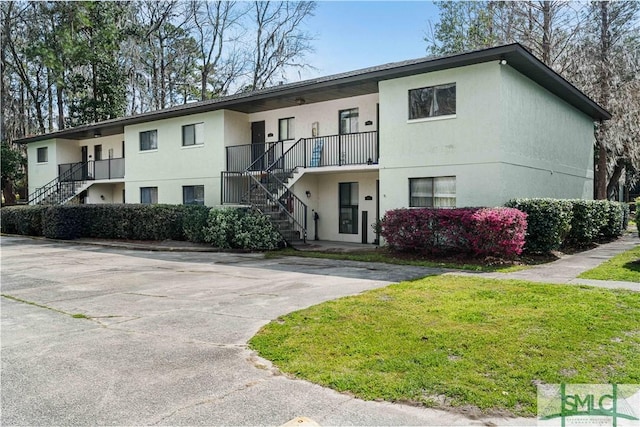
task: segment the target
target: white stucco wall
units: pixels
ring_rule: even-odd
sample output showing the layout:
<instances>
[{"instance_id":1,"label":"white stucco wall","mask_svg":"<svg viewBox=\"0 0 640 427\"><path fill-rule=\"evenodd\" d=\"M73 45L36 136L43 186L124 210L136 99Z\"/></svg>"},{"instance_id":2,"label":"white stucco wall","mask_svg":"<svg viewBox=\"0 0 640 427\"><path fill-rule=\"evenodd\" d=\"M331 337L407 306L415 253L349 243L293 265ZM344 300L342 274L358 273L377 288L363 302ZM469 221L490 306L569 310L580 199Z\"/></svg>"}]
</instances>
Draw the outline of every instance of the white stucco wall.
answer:
<instances>
[{"instance_id":1,"label":"white stucco wall","mask_svg":"<svg viewBox=\"0 0 640 427\"><path fill-rule=\"evenodd\" d=\"M249 114L249 122L265 121L265 130L266 142L278 142L279 130L279 119L294 117L295 123L294 140L312 136L312 127L314 122L318 123L319 136L337 135L339 131L339 110L358 108L358 132L377 131L376 105L378 101L378 94L365 95L323 102L306 104L299 106ZM368 121L372 121L372 125L364 125ZM270 132L273 136L267 137Z\"/></svg>"},{"instance_id":2,"label":"white stucco wall","mask_svg":"<svg viewBox=\"0 0 640 427\"><path fill-rule=\"evenodd\" d=\"M380 82L380 153L381 211L409 206L409 178L449 176L456 176L456 206L499 206L514 197L590 198L592 193L593 163L592 159L593 125L591 119L508 66L501 65L497 61L488 63ZM456 82L457 101L455 118L437 118L414 122L408 120L408 90L442 84Z\"/></svg>"},{"instance_id":3,"label":"white stucco wall","mask_svg":"<svg viewBox=\"0 0 640 427\"><path fill-rule=\"evenodd\" d=\"M45 185L55 178L58 174L57 161L57 143L55 139L52 139L28 144L27 149L28 178L29 194L33 193L36 189ZM37 148L48 147L48 161L45 163L37 163Z\"/></svg>"},{"instance_id":4,"label":"white stucco wall","mask_svg":"<svg viewBox=\"0 0 640 427\"><path fill-rule=\"evenodd\" d=\"M491 197L498 182L496 171L499 161L500 109L499 98L500 76L497 63L487 63L380 82L380 175L381 211L409 206L409 178L448 176L456 176L457 207L497 203L499 197ZM456 82L456 115L416 121L408 121L408 90L413 89Z\"/></svg>"},{"instance_id":5,"label":"white stucco wall","mask_svg":"<svg viewBox=\"0 0 640 427\"><path fill-rule=\"evenodd\" d=\"M295 183L294 192L308 207L308 239L313 240L315 232L313 218L314 210L319 213L318 230L319 240L325 240L361 243L362 239L361 228L362 211L368 211L367 238L368 243L372 243L376 237L372 225L376 219L376 181L378 177L377 171L369 172L317 173L306 173ZM347 234L339 233L339 183L358 182L359 186L358 201L358 234ZM307 198L305 192L310 191L311 197ZM367 196L371 196L372 200L365 200Z\"/></svg>"},{"instance_id":6,"label":"white stucco wall","mask_svg":"<svg viewBox=\"0 0 640 427\"><path fill-rule=\"evenodd\" d=\"M210 112L144 123L125 127L126 173L125 187L127 203L140 203L140 187L158 187L158 203L182 204L183 200L182 186L205 185L205 204L209 206L220 205L220 172L225 169L224 132L224 111ZM182 126L196 123L204 123L204 145L182 147ZM157 129L158 150L140 151L139 140L140 132Z\"/></svg>"},{"instance_id":7,"label":"white stucco wall","mask_svg":"<svg viewBox=\"0 0 640 427\"><path fill-rule=\"evenodd\" d=\"M503 182L510 184L503 187L502 199L507 200L514 197L546 197L591 199L593 195L593 153L594 133L593 120L586 115L508 66L500 66L501 84L500 95L502 112L501 117L500 151L503 164Z\"/></svg>"},{"instance_id":8,"label":"white stucco wall","mask_svg":"<svg viewBox=\"0 0 640 427\"><path fill-rule=\"evenodd\" d=\"M102 204L123 203L123 197L124 183L116 183L110 184L102 183L98 183L88 187L85 203L90 204Z\"/></svg>"}]
</instances>

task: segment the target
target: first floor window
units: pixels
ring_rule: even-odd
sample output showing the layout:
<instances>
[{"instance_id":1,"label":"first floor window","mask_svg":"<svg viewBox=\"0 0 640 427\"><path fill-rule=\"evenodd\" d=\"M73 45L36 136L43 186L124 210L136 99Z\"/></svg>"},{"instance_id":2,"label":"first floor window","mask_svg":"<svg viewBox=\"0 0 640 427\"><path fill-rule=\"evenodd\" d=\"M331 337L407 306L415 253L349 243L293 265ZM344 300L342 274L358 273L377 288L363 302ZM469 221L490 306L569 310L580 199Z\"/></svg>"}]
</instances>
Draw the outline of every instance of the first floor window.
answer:
<instances>
[{"instance_id":1,"label":"first floor window","mask_svg":"<svg viewBox=\"0 0 640 427\"><path fill-rule=\"evenodd\" d=\"M157 141L157 130L151 130L149 131L140 132L140 151L155 150L158 148Z\"/></svg>"},{"instance_id":2,"label":"first floor window","mask_svg":"<svg viewBox=\"0 0 640 427\"><path fill-rule=\"evenodd\" d=\"M204 205L204 185L197 185L195 186L183 186L183 204L188 205Z\"/></svg>"},{"instance_id":3,"label":"first floor window","mask_svg":"<svg viewBox=\"0 0 640 427\"><path fill-rule=\"evenodd\" d=\"M140 202L143 204L158 204L158 187L140 187Z\"/></svg>"},{"instance_id":4,"label":"first floor window","mask_svg":"<svg viewBox=\"0 0 640 427\"><path fill-rule=\"evenodd\" d=\"M37 149L37 162L40 163L44 163L48 162L48 147L42 147Z\"/></svg>"},{"instance_id":5,"label":"first floor window","mask_svg":"<svg viewBox=\"0 0 640 427\"><path fill-rule=\"evenodd\" d=\"M185 146L200 145L204 144L204 123L198 123L194 124L186 125L182 127L182 145Z\"/></svg>"},{"instance_id":6,"label":"first floor window","mask_svg":"<svg viewBox=\"0 0 640 427\"><path fill-rule=\"evenodd\" d=\"M456 176L451 177L415 178L409 179L410 187L410 207L433 207L437 208L456 207Z\"/></svg>"},{"instance_id":7,"label":"first floor window","mask_svg":"<svg viewBox=\"0 0 640 427\"><path fill-rule=\"evenodd\" d=\"M448 84L409 90L409 120L457 114L456 113L456 83Z\"/></svg>"},{"instance_id":8,"label":"first floor window","mask_svg":"<svg viewBox=\"0 0 640 427\"><path fill-rule=\"evenodd\" d=\"M358 193L359 187L357 182L351 182L347 183L339 183L339 233L348 234L358 234Z\"/></svg>"},{"instance_id":9,"label":"first floor window","mask_svg":"<svg viewBox=\"0 0 640 427\"><path fill-rule=\"evenodd\" d=\"M279 119L279 141L283 141L288 140L295 139L294 132L294 127L295 119L292 117L290 118Z\"/></svg>"}]
</instances>

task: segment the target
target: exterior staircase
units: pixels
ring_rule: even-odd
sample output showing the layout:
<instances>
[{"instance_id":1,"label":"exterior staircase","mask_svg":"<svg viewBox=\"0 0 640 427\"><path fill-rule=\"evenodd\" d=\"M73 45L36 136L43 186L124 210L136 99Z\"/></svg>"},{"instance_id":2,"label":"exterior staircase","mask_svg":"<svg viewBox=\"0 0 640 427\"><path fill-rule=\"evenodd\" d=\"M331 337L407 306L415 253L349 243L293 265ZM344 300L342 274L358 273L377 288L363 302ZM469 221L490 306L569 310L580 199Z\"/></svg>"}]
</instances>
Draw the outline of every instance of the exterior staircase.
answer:
<instances>
[{"instance_id":1,"label":"exterior staircase","mask_svg":"<svg viewBox=\"0 0 640 427\"><path fill-rule=\"evenodd\" d=\"M239 203L249 205L253 209L267 216L286 242L290 245L306 242L307 236L307 205L300 200L294 193L290 191L287 182L293 175L295 167L286 168L289 150L279 156L275 155L282 147L275 144L253 161L243 172L234 174L235 182L242 182L244 188L241 192ZM228 174L224 179L229 179ZM299 140L292 148L301 141Z\"/></svg>"},{"instance_id":2,"label":"exterior staircase","mask_svg":"<svg viewBox=\"0 0 640 427\"><path fill-rule=\"evenodd\" d=\"M83 191L87 189L91 184L84 180L75 180L74 178L86 168L86 164L78 163L42 187L39 188L28 196L28 203L31 205L55 205L66 204Z\"/></svg>"}]
</instances>

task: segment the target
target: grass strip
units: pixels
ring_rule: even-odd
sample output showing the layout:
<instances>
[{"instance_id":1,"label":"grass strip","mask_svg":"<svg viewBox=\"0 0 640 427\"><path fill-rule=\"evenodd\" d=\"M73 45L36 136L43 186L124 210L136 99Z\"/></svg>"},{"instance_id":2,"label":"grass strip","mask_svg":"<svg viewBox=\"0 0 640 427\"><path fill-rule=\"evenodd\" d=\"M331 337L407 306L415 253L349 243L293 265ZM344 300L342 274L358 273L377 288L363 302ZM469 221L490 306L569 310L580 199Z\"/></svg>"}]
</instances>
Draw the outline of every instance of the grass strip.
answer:
<instances>
[{"instance_id":1,"label":"grass strip","mask_svg":"<svg viewBox=\"0 0 640 427\"><path fill-rule=\"evenodd\" d=\"M623 253L619 254L595 268L582 273L577 277L585 279L620 281L635 282L640 282L640 245Z\"/></svg>"},{"instance_id":2,"label":"grass strip","mask_svg":"<svg viewBox=\"0 0 640 427\"><path fill-rule=\"evenodd\" d=\"M281 317L264 327L250 342L250 346L284 372L365 399L416 403L445 409L474 408L484 413L532 416L536 413L536 384L579 383L640 383L640 293L581 286L539 284L513 280L508 281L455 276L438 276L398 284L325 303Z\"/></svg>"}]
</instances>

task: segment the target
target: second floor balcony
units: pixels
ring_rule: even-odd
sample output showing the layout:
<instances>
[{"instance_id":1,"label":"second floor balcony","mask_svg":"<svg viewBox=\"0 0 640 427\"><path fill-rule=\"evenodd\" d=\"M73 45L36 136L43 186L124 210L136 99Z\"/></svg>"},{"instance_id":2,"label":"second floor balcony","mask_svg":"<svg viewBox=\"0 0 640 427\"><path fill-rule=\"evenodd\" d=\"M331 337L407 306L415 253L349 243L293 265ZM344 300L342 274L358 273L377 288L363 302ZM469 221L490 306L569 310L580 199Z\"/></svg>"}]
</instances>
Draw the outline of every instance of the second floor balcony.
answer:
<instances>
[{"instance_id":1,"label":"second floor balcony","mask_svg":"<svg viewBox=\"0 0 640 427\"><path fill-rule=\"evenodd\" d=\"M242 172L248 170L267 170L274 167L281 169L285 168L292 170L298 167L314 167L368 165L377 164L379 156L379 140L377 131L304 138L294 141L283 141L240 145L226 147L226 156L227 172Z\"/></svg>"},{"instance_id":2,"label":"second floor balcony","mask_svg":"<svg viewBox=\"0 0 640 427\"><path fill-rule=\"evenodd\" d=\"M58 177L61 182L83 181L94 180L120 180L124 179L125 169L125 158L112 158L101 160L92 160L85 162L67 163L58 165Z\"/></svg>"}]
</instances>

